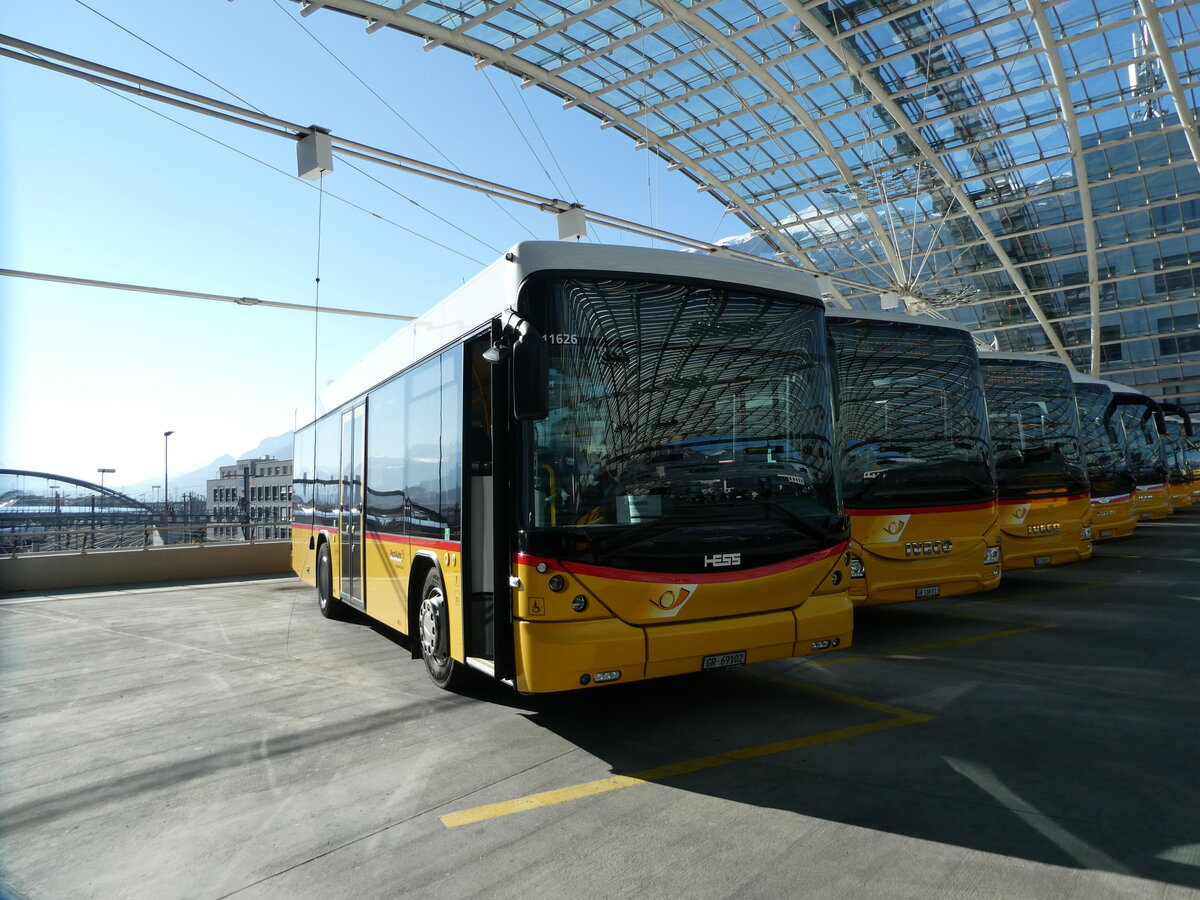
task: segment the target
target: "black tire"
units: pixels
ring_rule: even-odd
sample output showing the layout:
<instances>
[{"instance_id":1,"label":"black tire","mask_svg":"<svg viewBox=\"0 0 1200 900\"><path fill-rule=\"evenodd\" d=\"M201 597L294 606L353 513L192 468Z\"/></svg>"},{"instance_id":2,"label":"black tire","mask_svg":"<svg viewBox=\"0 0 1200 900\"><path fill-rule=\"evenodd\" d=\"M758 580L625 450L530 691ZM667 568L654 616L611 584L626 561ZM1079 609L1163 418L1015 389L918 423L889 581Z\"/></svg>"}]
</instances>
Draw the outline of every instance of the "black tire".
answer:
<instances>
[{"instance_id":1,"label":"black tire","mask_svg":"<svg viewBox=\"0 0 1200 900\"><path fill-rule=\"evenodd\" d=\"M449 646L448 614L444 586L438 569L432 568L426 576L421 593L421 601L418 611L418 637L422 656L429 676L438 687L447 690L454 690L461 684L465 674L464 666L451 658Z\"/></svg>"},{"instance_id":2,"label":"black tire","mask_svg":"<svg viewBox=\"0 0 1200 900\"><path fill-rule=\"evenodd\" d=\"M340 619L341 603L332 595L332 573L331 556L328 543L322 542L318 550L316 565L316 577L319 612L327 619Z\"/></svg>"}]
</instances>

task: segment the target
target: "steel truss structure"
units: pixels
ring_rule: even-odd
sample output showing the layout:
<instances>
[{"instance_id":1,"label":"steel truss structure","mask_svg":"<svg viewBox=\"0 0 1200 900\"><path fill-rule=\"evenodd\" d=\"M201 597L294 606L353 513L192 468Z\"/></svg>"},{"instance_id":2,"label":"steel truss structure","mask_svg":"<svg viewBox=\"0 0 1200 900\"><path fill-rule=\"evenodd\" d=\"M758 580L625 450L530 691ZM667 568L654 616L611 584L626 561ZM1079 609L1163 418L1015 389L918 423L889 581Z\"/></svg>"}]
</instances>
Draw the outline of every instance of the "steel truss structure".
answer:
<instances>
[{"instance_id":1,"label":"steel truss structure","mask_svg":"<svg viewBox=\"0 0 1200 900\"><path fill-rule=\"evenodd\" d=\"M390 29L420 37L428 48L449 47L562 97L564 107L584 110L692 179L746 225L746 234L729 242L740 248L838 276L832 301L850 307L898 306L950 315L1002 350L1053 353L1084 371L1125 381L1200 409L1200 132L1194 110L1200 91L1200 9L1186 0L817 0L382 0L298 0L304 16L325 9L361 17L370 33Z\"/></svg>"}]
</instances>

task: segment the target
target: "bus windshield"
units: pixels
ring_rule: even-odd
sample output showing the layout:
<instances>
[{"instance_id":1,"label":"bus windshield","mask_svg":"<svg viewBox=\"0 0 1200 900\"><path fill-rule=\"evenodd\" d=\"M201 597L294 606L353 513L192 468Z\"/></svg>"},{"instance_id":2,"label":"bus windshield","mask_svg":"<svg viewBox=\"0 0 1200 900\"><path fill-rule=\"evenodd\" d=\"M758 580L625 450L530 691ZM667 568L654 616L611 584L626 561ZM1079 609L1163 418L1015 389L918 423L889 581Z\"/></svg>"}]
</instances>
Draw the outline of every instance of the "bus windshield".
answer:
<instances>
[{"instance_id":1,"label":"bus windshield","mask_svg":"<svg viewBox=\"0 0 1200 900\"><path fill-rule=\"evenodd\" d=\"M1129 440L1129 456L1132 472L1139 485L1165 483L1167 479L1166 450L1149 404L1139 403L1121 404L1118 409Z\"/></svg>"},{"instance_id":2,"label":"bus windshield","mask_svg":"<svg viewBox=\"0 0 1200 900\"><path fill-rule=\"evenodd\" d=\"M1121 496L1130 493L1136 485L1128 465L1128 440L1121 417L1111 408L1112 394L1109 388L1101 384L1080 383L1075 385L1076 398L1080 419L1087 462L1088 477L1092 496L1098 499Z\"/></svg>"},{"instance_id":3,"label":"bus windshield","mask_svg":"<svg viewBox=\"0 0 1200 900\"><path fill-rule=\"evenodd\" d=\"M833 546L847 538L832 456L832 413L820 308L812 301L709 286L638 280L569 278L542 282L528 294L530 311L550 349L550 415L527 426L523 468L522 541L528 553L640 571L691 572L704 570L704 559L739 553L740 569L778 563Z\"/></svg>"},{"instance_id":4,"label":"bus windshield","mask_svg":"<svg viewBox=\"0 0 1200 900\"><path fill-rule=\"evenodd\" d=\"M998 496L991 459L984 393L975 350L967 332L915 323L858 319L830 319L829 326L836 353L843 488L847 507L873 509L918 505L923 506L959 505L994 501Z\"/></svg>"},{"instance_id":5,"label":"bus windshield","mask_svg":"<svg viewBox=\"0 0 1200 900\"><path fill-rule=\"evenodd\" d=\"M1068 369L1057 364L1026 360L983 357L981 361L988 409L989 425L1001 499L1019 499L1054 489L1081 492L1089 490L1075 397Z\"/></svg>"}]
</instances>

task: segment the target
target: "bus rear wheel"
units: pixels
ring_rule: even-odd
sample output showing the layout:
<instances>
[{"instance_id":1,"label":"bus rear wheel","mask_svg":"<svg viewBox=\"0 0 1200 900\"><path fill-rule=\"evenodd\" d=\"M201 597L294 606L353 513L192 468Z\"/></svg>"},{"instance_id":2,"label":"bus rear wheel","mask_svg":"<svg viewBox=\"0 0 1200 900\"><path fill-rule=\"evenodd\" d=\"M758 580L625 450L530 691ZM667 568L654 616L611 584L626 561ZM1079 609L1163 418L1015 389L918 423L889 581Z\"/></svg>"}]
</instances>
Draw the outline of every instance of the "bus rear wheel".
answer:
<instances>
[{"instance_id":1,"label":"bus rear wheel","mask_svg":"<svg viewBox=\"0 0 1200 900\"><path fill-rule=\"evenodd\" d=\"M418 615L421 652L427 670L433 682L442 689L453 690L460 684L464 675L463 667L450 656L449 641L448 616L445 592L439 570L432 568L426 576L421 595L421 602Z\"/></svg>"},{"instance_id":2,"label":"bus rear wheel","mask_svg":"<svg viewBox=\"0 0 1200 900\"><path fill-rule=\"evenodd\" d=\"M335 619L339 618L340 606L340 601L332 596L332 572L331 557L328 543L322 543L318 549L316 567L316 578L319 610L324 618Z\"/></svg>"}]
</instances>

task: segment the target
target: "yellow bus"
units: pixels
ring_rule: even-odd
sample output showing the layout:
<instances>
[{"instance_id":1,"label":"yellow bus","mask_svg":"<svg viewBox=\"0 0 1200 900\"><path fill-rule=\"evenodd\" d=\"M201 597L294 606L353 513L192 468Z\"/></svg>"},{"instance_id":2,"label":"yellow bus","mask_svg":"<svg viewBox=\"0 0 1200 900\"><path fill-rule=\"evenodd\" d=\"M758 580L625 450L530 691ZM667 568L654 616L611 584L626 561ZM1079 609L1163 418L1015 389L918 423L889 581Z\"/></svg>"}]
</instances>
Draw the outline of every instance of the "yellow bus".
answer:
<instances>
[{"instance_id":1,"label":"yellow bus","mask_svg":"<svg viewBox=\"0 0 1200 900\"><path fill-rule=\"evenodd\" d=\"M1087 468L1071 371L1066 365L1049 357L984 351L979 354L987 403L989 427L999 490L1002 566L1004 570L1054 565L1088 559L1092 554L1091 505Z\"/></svg>"},{"instance_id":2,"label":"yellow bus","mask_svg":"<svg viewBox=\"0 0 1200 900\"><path fill-rule=\"evenodd\" d=\"M1134 511L1139 519L1157 519L1172 514L1169 489L1169 469L1165 444L1163 437L1165 430L1162 413L1156 402L1135 388L1109 380L1115 403L1129 439L1130 465L1137 483L1134 499Z\"/></svg>"},{"instance_id":3,"label":"yellow bus","mask_svg":"<svg viewBox=\"0 0 1200 900\"><path fill-rule=\"evenodd\" d=\"M1160 407L1164 415L1165 432L1164 439L1168 456L1169 470L1168 481L1171 507L1176 511L1191 507L1195 501L1194 494L1198 486L1198 474L1193 466L1194 446L1190 439L1194 433L1190 416L1184 408L1176 404L1162 402Z\"/></svg>"},{"instance_id":4,"label":"yellow bus","mask_svg":"<svg viewBox=\"0 0 1200 900\"><path fill-rule=\"evenodd\" d=\"M1126 537L1134 533L1138 520L1133 501L1138 486L1130 464L1129 443L1121 417L1117 413L1113 392L1107 382L1078 372L1072 372L1086 455L1092 512L1092 534L1095 541Z\"/></svg>"},{"instance_id":5,"label":"yellow bus","mask_svg":"<svg viewBox=\"0 0 1200 900\"><path fill-rule=\"evenodd\" d=\"M437 686L453 689L475 671L529 693L586 688L846 648L851 640L853 609L848 598L848 523L842 508L832 445L833 414L823 310L815 280L790 269L680 252L557 242L524 242L384 343L325 391L324 415L295 433L293 568L317 590L319 609L329 617L351 608L403 634Z\"/></svg>"},{"instance_id":6,"label":"yellow bus","mask_svg":"<svg viewBox=\"0 0 1200 900\"><path fill-rule=\"evenodd\" d=\"M843 494L851 523L851 598L855 605L875 605L990 590L999 585L1001 574L996 477L992 461L981 369L972 336L966 328L933 320L885 313L829 311L826 319L834 349Z\"/></svg>"}]
</instances>

